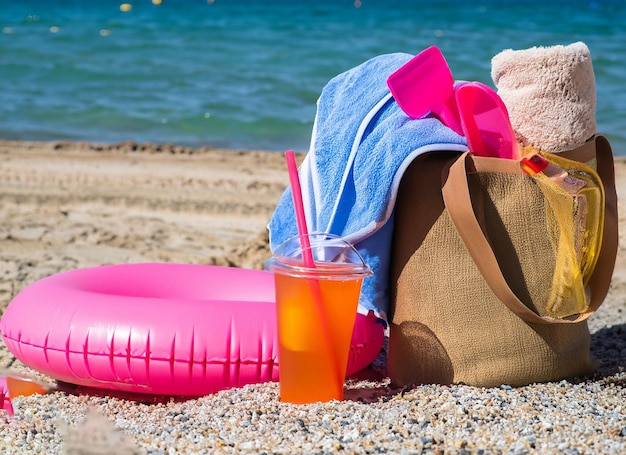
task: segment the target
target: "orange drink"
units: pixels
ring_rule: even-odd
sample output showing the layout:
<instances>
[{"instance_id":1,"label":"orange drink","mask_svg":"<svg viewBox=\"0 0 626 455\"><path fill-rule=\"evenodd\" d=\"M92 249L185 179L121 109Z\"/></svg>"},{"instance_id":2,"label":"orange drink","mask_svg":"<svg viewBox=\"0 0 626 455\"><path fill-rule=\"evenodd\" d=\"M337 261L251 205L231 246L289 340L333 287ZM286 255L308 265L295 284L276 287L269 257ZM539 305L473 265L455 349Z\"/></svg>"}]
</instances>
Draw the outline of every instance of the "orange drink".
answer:
<instances>
[{"instance_id":1,"label":"orange drink","mask_svg":"<svg viewBox=\"0 0 626 455\"><path fill-rule=\"evenodd\" d=\"M20 396L29 396L35 394L45 394L49 391L47 387L35 380L27 376L12 372L9 372L6 376L6 383L11 399Z\"/></svg>"},{"instance_id":2,"label":"orange drink","mask_svg":"<svg viewBox=\"0 0 626 455\"><path fill-rule=\"evenodd\" d=\"M289 252L282 246L276 251L277 255L268 261L266 268L274 273L276 288L277 328L278 326L280 400L293 403L306 403L343 399L343 388L351 340L363 278L371 274L358 253L349 243L336 238L311 234L311 247L314 252L315 268L305 267L301 258L297 257L298 244L292 244L293 251L287 256L279 256Z\"/></svg>"}]
</instances>

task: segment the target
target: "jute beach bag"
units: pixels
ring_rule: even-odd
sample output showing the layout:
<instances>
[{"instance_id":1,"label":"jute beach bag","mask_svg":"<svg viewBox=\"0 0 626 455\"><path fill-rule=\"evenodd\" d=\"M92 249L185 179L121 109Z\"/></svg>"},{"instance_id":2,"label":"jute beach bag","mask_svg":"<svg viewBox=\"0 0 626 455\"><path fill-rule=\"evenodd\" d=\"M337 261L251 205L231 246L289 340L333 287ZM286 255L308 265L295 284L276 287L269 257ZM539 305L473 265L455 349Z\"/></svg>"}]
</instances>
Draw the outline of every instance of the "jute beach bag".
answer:
<instances>
[{"instance_id":1,"label":"jute beach bag","mask_svg":"<svg viewBox=\"0 0 626 455\"><path fill-rule=\"evenodd\" d=\"M398 386L417 383L460 383L487 387L505 384L516 386L589 374L595 369L590 354L590 334L586 320L601 304L609 290L617 249L617 203L612 152L608 142L603 136L597 136L580 148L550 159L563 168L588 169L583 163L591 163L597 170L598 186L604 190L603 219L591 234L601 236L601 246L595 262L584 278L582 297L567 281L571 275L555 230L573 223L572 219L555 214L552 203L536 180L522 172L518 161L477 157L467 154L437 152L418 157L403 175L395 207L395 223L392 250L391 286L392 290L388 370L392 383ZM571 298L555 311L555 282Z\"/></svg>"}]
</instances>

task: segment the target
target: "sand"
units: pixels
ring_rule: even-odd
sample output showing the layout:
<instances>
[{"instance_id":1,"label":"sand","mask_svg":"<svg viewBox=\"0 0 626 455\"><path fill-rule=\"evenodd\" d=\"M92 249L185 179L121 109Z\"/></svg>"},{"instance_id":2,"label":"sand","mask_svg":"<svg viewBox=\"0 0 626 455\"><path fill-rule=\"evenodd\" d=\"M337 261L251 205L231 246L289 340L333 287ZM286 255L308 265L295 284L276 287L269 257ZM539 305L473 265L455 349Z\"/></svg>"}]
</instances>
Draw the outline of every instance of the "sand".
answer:
<instances>
[{"instance_id":1,"label":"sand","mask_svg":"<svg viewBox=\"0 0 626 455\"><path fill-rule=\"evenodd\" d=\"M403 390L391 388L385 374L384 350L372 367L346 382L346 401L297 406L279 402L277 383L251 385L192 400L166 400L99 392L60 390L48 394L14 399L15 417L0 411L0 453L82 454L129 453L171 454L212 453L580 453L626 453L626 265L624 251L626 240L622 237L611 291L600 311L590 319L593 353L602 363L593 377L513 388L505 386L489 389L464 386L418 386ZM34 281L64 270L115 263L159 261L227 265L260 269L269 254L265 226L288 180L281 153L184 148L167 145L9 142L0 142L0 311L4 310L16 293ZM3 344L0 348L0 365L37 375L40 379L55 383L18 363ZM618 194L626 194L626 160L616 162ZM620 224L624 224L624 212L620 210Z\"/></svg>"}]
</instances>

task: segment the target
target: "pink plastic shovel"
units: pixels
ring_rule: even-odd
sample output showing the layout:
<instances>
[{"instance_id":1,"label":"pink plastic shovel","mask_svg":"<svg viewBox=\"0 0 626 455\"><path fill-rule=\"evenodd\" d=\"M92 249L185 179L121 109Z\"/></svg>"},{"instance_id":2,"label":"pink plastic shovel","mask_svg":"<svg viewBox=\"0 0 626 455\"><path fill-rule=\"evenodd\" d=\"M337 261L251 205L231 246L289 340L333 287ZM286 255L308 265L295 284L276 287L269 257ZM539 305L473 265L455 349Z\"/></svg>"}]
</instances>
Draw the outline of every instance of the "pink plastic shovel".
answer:
<instances>
[{"instance_id":1,"label":"pink plastic shovel","mask_svg":"<svg viewBox=\"0 0 626 455\"><path fill-rule=\"evenodd\" d=\"M463 135L458 113L454 91L454 80L450 69L441 51L435 46L431 46L421 52L389 76L387 80L387 84L394 98L402 110L412 119L417 119L431 113L458 134Z\"/></svg>"},{"instance_id":2,"label":"pink plastic shovel","mask_svg":"<svg viewBox=\"0 0 626 455\"><path fill-rule=\"evenodd\" d=\"M520 153L510 121L507 109L498 94L488 86L479 82L470 82L457 87L455 91L456 100L460 117L463 133L467 140L470 151L475 155L511 159L520 159Z\"/></svg>"}]
</instances>

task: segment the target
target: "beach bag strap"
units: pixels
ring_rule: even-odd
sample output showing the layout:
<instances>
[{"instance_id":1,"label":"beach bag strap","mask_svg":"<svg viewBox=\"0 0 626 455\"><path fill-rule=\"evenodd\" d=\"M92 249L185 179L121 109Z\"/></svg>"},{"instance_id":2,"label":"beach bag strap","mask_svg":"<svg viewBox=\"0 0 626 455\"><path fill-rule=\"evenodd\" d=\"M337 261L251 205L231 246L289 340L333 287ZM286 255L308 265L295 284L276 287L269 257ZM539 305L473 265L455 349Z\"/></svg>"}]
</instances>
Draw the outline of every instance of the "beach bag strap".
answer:
<instances>
[{"instance_id":1,"label":"beach bag strap","mask_svg":"<svg viewBox=\"0 0 626 455\"><path fill-rule=\"evenodd\" d=\"M615 265L619 241L618 228L619 224L618 213L618 198L616 188L613 154L608 138L598 134L595 141L596 149L596 167L604 188L605 196L605 210L604 227L602 239L602 245L598 261L589 282L592 293L590 308L595 311L601 305L609 290Z\"/></svg>"},{"instance_id":2,"label":"beach bag strap","mask_svg":"<svg viewBox=\"0 0 626 455\"><path fill-rule=\"evenodd\" d=\"M597 148L596 155L598 172L605 188L606 196L605 226L602 245L597 264L589 284L592 298L588 310L574 317L562 319L538 315L524 304L510 288L503 274L491 245L484 233L473 209L468 179L468 173L479 171L481 166L476 164L482 161L489 163L489 171L506 170L511 171L513 165L519 167L516 161L493 158L476 158L468 152L461 155L450 168L448 176L442 190L444 203L451 219L475 264L494 293L509 309L528 323L550 324L555 323L577 323L586 319L597 310L608 292L615 260L617 247L617 228L616 199L613 159L610 146L604 137L596 137Z\"/></svg>"}]
</instances>

